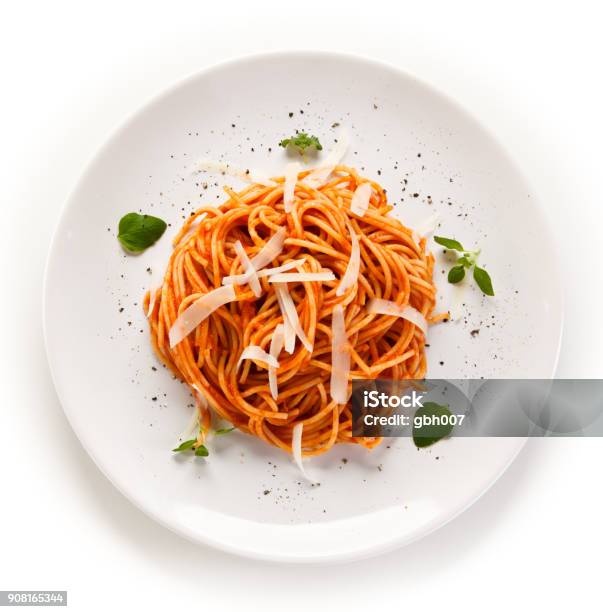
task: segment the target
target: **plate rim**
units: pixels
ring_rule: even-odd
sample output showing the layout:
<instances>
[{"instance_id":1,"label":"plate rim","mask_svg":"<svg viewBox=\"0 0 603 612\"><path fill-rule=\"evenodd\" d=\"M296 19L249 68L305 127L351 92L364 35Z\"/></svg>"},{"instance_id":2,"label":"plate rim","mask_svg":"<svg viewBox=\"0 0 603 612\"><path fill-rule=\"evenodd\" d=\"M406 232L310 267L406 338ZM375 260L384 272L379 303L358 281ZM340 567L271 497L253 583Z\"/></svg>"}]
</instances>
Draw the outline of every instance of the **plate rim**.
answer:
<instances>
[{"instance_id":1,"label":"plate rim","mask_svg":"<svg viewBox=\"0 0 603 612\"><path fill-rule=\"evenodd\" d=\"M147 505L137 499L113 479L93 450L83 441L76 428L62 388L58 380L49 342L49 314L48 310L50 269L58 248L59 235L71 208L75 206L77 192L86 181L97 161L121 134L143 113L189 83L217 72L250 63L276 59L282 60L308 58L358 62L374 68L388 70L396 76L413 82L445 102L488 137L490 141L529 190L533 207L542 225L542 233L551 247L554 268L559 268L559 255L552 245L554 235L540 199L530 182L507 149L488 128L454 98L429 82L417 77L396 65L355 53L311 49L285 49L267 52L250 53L207 65L171 82L122 119L109 133L101 145L86 162L80 175L63 203L56 222L45 262L42 293L42 327L46 356L52 381L64 414L79 443L102 474L131 504L157 523L190 541L218 549L228 553L258 560L285 563L336 563L372 557L403 547L426 536L449 523L469 508L491 489L517 457L527 443L527 438L519 439L516 447L500 469L476 495L471 496L445 517L426 525L412 533L394 537L387 543L354 553L347 552L321 557L316 556L298 557L276 555L236 548L201 534L189 532L185 527L171 524ZM550 377L554 378L559 362L565 325L565 296L560 282L556 279L554 287L559 313L559 325L555 352L552 362Z\"/></svg>"}]
</instances>

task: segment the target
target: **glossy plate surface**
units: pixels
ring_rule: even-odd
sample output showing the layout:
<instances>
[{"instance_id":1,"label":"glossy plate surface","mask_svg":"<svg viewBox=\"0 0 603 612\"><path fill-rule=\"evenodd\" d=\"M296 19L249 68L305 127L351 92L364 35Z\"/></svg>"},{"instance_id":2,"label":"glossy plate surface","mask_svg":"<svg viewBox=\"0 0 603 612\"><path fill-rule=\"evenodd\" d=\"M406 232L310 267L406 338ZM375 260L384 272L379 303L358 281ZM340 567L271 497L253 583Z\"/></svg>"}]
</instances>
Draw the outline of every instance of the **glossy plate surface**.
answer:
<instances>
[{"instance_id":1,"label":"glossy plate surface","mask_svg":"<svg viewBox=\"0 0 603 612\"><path fill-rule=\"evenodd\" d=\"M318 135L327 151L346 129L352 142L344 162L381 181L401 221L416 227L437 212L441 234L461 238L467 247L482 248L481 261L492 274L497 296L486 300L470 281L459 287L449 286L443 271L450 267L438 246L431 243L437 258L436 275L442 309L450 308L455 320L429 330L429 374L433 377L551 377L555 370L562 325L562 304L554 251L543 215L520 172L486 130L447 97L400 71L368 60L331 54L291 53L247 58L206 70L174 86L133 116L107 143L88 168L68 202L58 226L48 262L45 296L45 328L48 354L56 387L68 418L85 448L108 478L142 510L171 529L190 538L243 555L283 561L334 561L368 556L407 543L446 523L480 496L500 475L521 449L521 439L451 439L419 452L409 439L390 440L371 453L344 445L308 463L308 469L321 483L319 487L307 484L287 456L243 434L233 433L212 441L208 460L172 455L171 450L191 417L191 396L157 361L152 353L140 301L151 280L147 269L164 265L170 238L186 216L202 202L220 202L222 185L243 186L236 179L193 172L200 157L226 161L280 175L288 158L277 142L299 129ZM117 221L129 211L141 211L162 217L172 225L159 244L138 257L124 255L116 239Z\"/></svg>"}]
</instances>

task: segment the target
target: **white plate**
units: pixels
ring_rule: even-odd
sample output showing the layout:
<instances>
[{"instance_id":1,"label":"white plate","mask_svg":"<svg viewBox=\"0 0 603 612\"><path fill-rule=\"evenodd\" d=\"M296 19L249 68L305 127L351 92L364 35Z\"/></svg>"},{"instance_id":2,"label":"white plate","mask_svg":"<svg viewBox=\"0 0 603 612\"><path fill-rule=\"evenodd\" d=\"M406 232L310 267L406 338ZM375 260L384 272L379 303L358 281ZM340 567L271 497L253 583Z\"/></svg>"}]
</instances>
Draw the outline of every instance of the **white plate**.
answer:
<instances>
[{"instance_id":1,"label":"white plate","mask_svg":"<svg viewBox=\"0 0 603 612\"><path fill-rule=\"evenodd\" d=\"M135 504L164 525L185 536L238 554L284 561L331 561L363 557L402 545L442 525L478 498L500 475L521 449L521 439L452 439L418 452L409 439L390 440L373 452L343 446L307 465L322 485L308 486L285 454L238 432L214 441L208 460L174 455L170 451L191 416L190 395L154 359L140 302L149 282L148 266L161 265L170 236L141 256L125 256L115 239L119 217L133 209L159 215L172 223L171 233L201 201L217 202L224 177L214 177L206 190L203 185L208 176L192 174L195 159L223 158L240 165L281 174L287 156L276 144L298 128L319 136L328 150L343 127L349 130L352 144L346 161L384 184L400 218L412 225L438 212L442 223L438 233L459 237L467 246L482 247L482 262L491 273L498 296L487 300L470 282L461 287L448 286L442 271L447 268L439 249L436 275L443 305L450 305L456 321L436 327L430 331L429 374L433 377L551 377L555 370L562 325L562 308L554 250L541 212L520 172L490 135L453 102L430 87L394 69L371 61L333 54L289 53L241 59L204 71L175 86L138 112L114 135L90 165L64 210L51 250L46 276L45 327L48 355L57 390L73 430L102 471Z\"/></svg>"}]
</instances>

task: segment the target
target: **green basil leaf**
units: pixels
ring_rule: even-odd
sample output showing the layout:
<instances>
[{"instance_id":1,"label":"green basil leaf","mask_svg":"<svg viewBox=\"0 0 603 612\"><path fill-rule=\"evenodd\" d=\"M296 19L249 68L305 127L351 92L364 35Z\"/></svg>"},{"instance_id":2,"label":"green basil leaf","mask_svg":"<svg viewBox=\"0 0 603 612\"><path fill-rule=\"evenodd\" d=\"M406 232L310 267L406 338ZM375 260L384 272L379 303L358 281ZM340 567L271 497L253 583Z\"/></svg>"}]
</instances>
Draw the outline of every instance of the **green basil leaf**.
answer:
<instances>
[{"instance_id":1,"label":"green basil leaf","mask_svg":"<svg viewBox=\"0 0 603 612\"><path fill-rule=\"evenodd\" d=\"M439 236L434 236L435 242L449 249L459 251L465 251L461 243L454 239L447 238Z\"/></svg>"},{"instance_id":2,"label":"green basil leaf","mask_svg":"<svg viewBox=\"0 0 603 612\"><path fill-rule=\"evenodd\" d=\"M475 280L477 284L484 294L490 296L494 296L494 291L492 286L492 282L490 276L487 271L481 268L476 265L474 269L473 274Z\"/></svg>"},{"instance_id":3,"label":"green basil leaf","mask_svg":"<svg viewBox=\"0 0 603 612\"><path fill-rule=\"evenodd\" d=\"M460 282L464 278L465 274L465 269L463 265L457 265L450 269L448 276L448 282L454 284Z\"/></svg>"},{"instance_id":4,"label":"green basil leaf","mask_svg":"<svg viewBox=\"0 0 603 612\"><path fill-rule=\"evenodd\" d=\"M223 435L227 434L231 432L235 429L235 427L232 427L228 428L223 428L219 429L214 432L214 435Z\"/></svg>"},{"instance_id":5,"label":"green basil leaf","mask_svg":"<svg viewBox=\"0 0 603 612\"><path fill-rule=\"evenodd\" d=\"M180 452L185 451L191 449L194 444L196 443L196 439L192 439L184 442L178 447L174 449L172 449L174 453L175 452Z\"/></svg>"},{"instance_id":6,"label":"green basil leaf","mask_svg":"<svg viewBox=\"0 0 603 612\"><path fill-rule=\"evenodd\" d=\"M167 226L165 222L160 218L149 215L143 215L134 212L126 214L122 217L119 223L118 234L118 239L124 248L128 251L136 253L141 252L155 243L163 234Z\"/></svg>"},{"instance_id":7,"label":"green basil leaf","mask_svg":"<svg viewBox=\"0 0 603 612\"><path fill-rule=\"evenodd\" d=\"M456 264L464 267L468 269L475 263L470 258L466 256L461 256L463 257L458 258Z\"/></svg>"},{"instance_id":8,"label":"green basil leaf","mask_svg":"<svg viewBox=\"0 0 603 612\"><path fill-rule=\"evenodd\" d=\"M208 449L203 445L198 446L195 451L195 456L207 457L209 454Z\"/></svg>"},{"instance_id":9,"label":"green basil leaf","mask_svg":"<svg viewBox=\"0 0 603 612\"><path fill-rule=\"evenodd\" d=\"M441 418L443 416L452 416L447 406L442 405L432 402L425 402L422 407L417 410L414 416L413 423L413 439L416 446L422 448L429 446L449 435L452 431L453 427L450 423L450 418L447 419L447 424L443 425L436 420L436 424L425 423L424 420ZM424 422L421 426L417 426L416 419L420 419Z\"/></svg>"}]
</instances>

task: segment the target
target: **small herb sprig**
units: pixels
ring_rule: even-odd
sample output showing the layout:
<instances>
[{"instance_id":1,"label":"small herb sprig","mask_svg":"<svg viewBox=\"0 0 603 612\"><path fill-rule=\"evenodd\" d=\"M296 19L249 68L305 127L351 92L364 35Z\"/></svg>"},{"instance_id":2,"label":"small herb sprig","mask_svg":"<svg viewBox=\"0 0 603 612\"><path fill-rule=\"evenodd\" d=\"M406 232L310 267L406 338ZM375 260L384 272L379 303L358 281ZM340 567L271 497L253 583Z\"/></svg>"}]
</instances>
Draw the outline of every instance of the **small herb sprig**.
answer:
<instances>
[{"instance_id":1,"label":"small herb sprig","mask_svg":"<svg viewBox=\"0 0 603 612\"><path fill-rule=\"evenodd\" d=\"M495 296L490 276L486 270L478 266L477 263L481 250L472 251L466 250L460 242L454 239L438 236L434 236L435 242L448 249L460 253L455 266L451 268L448 274L448 281L453 284L460 282L465 276L465 271L473 268L473 277L478 286L485 295Z\"/></svg>"},{"instance_id":2,"label":"small herb sprig","mask_svg":"<svg viewBox=\"0 0 603 612\"><path fill-rule=\"evenodd\" d=\"M195 447L197 443L197 439L191 439L181 443L177 448L171 449L175 452L181 452L190 450L194 450L195 456L207 457L209 454L208 449L202 444Z\"/></svg>"},{"instance_id":3,"label":"small herb sprig","mask_svg":"<svg viewBox=\"0 0 603 612\"><path fill-rule=\"evenodd\" d=\"M284 147L282 148L292 147L298 151L300 155L304 156L307 149L314 149L317 151L321 151L323 147L318 138L319 137L311 136L304 132L299 132L291 137L280 141L279 146Z\"/></svg>"},{"instance_id":4,"label":"small herb sprig","mask_svg":"<svg viewBox=\"0 0 603 612\"><path fill-rule=\"evenodd\" d=\"M218 429L214 431L214 435L218 436L223 435L230 433L235 430L235 427L232 427L228 428L224 428Z\"/></svg>"},{"instance_id":5,"label":"small herb sprig","mask_svg":"<svg viewBox=\"0 0 603 612\"><path fill-rule=\"evenodd\" d=\"M208 449L202 444L197 445L197 438L183 441L177 448L172 449L173 452L183 452L191 450L194 451L195 456L207 457L209 453ZM235 426L227 428L222 428L218 429L213 432L215 436L220 436L228 434L235 430ZM203 428L200 426L200 432L203 433Z\"/></svg>"}]
</instances>

